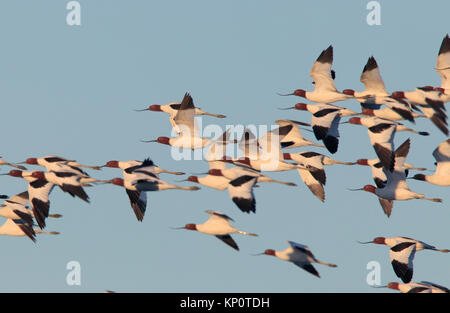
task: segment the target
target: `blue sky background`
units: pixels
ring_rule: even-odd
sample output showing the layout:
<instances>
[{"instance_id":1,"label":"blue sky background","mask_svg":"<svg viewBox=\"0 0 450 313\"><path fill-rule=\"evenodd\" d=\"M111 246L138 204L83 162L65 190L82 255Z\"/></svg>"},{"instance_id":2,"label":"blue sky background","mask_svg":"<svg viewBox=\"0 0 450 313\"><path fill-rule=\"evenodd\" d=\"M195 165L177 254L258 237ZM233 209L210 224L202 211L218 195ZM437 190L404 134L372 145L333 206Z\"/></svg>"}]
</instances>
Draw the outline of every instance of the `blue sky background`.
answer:
<instances>
[{"instance_id":1,"label":"blue sky background","mask_svg":"<svg viewBox=\"0 0 450 313\"><path fill-rule=\"evenodd\" d=\"M29 157L56 154L88 164L102 165L107 161L151 158L163 168L191 173L208 170L203 161L173 161L168 146L141 143L140 140L170 135L170 125L165 114L152 112L136 113L133 109L180 100L186 91L191 93L197 106L210 112L226 114L228 119L203 118L203 124L272 124L275 119L283 118L310 121L308 112L276 110L303 101L295 97L280 97L275 93L312 88L309 70L321 51L333 43L337 89L363 89L359 77L368 56L375 56L389 91L441 84L434 67L441 40L450 30L449 1L381 1L381 26L367 26L367 1L155 1L81 1L81 26L67 26L65 1L48 1L3 1L0 5L0 24L2 43L0 51L0 92L3 157L16 163ZM327 168L326 203L322 203L310 193L296 172L272 173L273 177L298 183L298 188L266 183L256 190L257 214L245 215L232 202L227 193L205 188L197 192L169 191L149 194L148 209L143 223L137 223L125 191L116 186L104 185L87 189L92 201L87 204L55 189L51 196L51 212L64 214L64 219L48 221L48 230L61 231L59 236L39 236L36 245L26 238L2 237L0 292L102 292L107 289L123 292L383 292L366 285L367 262L380 261L382 282L398 281L389 262L388 247L357 244L377 236L409 236L443 248L449 248L450 189L415 181L408 181L410 189L444 199L442 205L420 200L397 202L389 219L383 214L376 197L368 193L346 191L372 182L369 168L359 166L347 167L336 165ZM188 223L201 223L207 219L206 209L220 210L234 218L236 227L261 234L256 238L233 235L241 250L237 252L210 236L194 232L168 229ZM308 245L318 259L339 265L336 269L316 265L322 278L318 279L293 265L268 256L250 256L268 249L285 250L287 239ZM429 120L417 120L415 128L432 132L429 138L401 132L395 137L397 146L410 137L412 141L408 162L420 167L434 168L431 152L446 138ZM450 286L450 255L427 251L416 253L414 281L427 280ZM339 151L333 157L343 162L375 156L365 129L352 125L342 125ZM26 189L25 181L3 175L1 193L13 195ZM68 286L66 264L73 259L81 263L81 286ZM105 169L100 172L91 171L92 176L103 178L121 177L121 170ZM353 100L339 104L359 111L359 104ZM311 150L330 155L325 150L308 147L299 150ZM181 177L164 175L163 179L173 182ZM312 134L305 132L305 137L313 139Z\"/></svg>"}]
</instances>

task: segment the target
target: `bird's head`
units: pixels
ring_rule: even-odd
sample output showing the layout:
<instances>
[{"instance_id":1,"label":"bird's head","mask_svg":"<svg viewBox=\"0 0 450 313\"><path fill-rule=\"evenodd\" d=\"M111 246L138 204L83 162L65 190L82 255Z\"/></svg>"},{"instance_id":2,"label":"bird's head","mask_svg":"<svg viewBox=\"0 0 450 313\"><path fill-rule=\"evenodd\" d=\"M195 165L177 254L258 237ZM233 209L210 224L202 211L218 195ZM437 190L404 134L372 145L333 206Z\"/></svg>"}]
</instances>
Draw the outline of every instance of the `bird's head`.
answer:
<instances>
[{"instance_id":1,"label":"bird's head","mask_svg":"<svg viewBox=\"0 0 450 313\"><path fill-rule=\"evenodd\" d=\"M301 110L306 111L307 109L307 104L305 103L297 103L294 107L295 110Z\"/></svg>"},{"instance_id":2,"label":"bird's head","mask_svg":"<svg viewBox=\"0 0 450 313\"><path fill-rule=\"evenodd\" d=\"M157 142L161 144L170 145L170 139L171 138L167 137L161 136L163 137L159 137L156 139L156 143Z\"/></svg>"},{"instance_id":3,"label":"bird's head","mask_svg":"<svg viewBox=\"0 0 450 313\"><path fill-rule=\"evenodd\" d=\"M114 160L110 160L112 161L108 161L103 167L115 168L119 168L119 162Z\"/></svg>"},{"instance_id":4,"label":"bird's head","mask_svg":"<svg viewBox=\"0 0 450 313\"><path fill-rule=\"evenodd\" d=\"M361 114L371 116L375 116L374 111L373 109L364 108L361 113Z\"/></svg>"},{"instance_id":5,"label":"bird's head","mask_svg":"<svg viewBox=\"0 0 450 313\"><path fill-rule=\"evenodd\" d=\"M263 254L266 255L275 256L275 250L271 249L266 249Z\"/></svg>"},{"instance_id":6,"label":"bird's head","mask_svg":"<svg viewBox=\"0 0 450 313\"><path fill-rule=\"evenodd\" d=\"M124 180L121 178L114 178L109 181L112 184L119 186L124 186Z\"/></svg>"},{"instance_id":7,"label":"bird's head","mask_svg":"<svg viewBox=\"0 0 450 313\"><path fill-rule=\"evenodd\" d=\"M373 239L373 243L376 244L385 244L385 237L377 237Z\"/></svg>"},{"instance_id":8,"label":"bird's head","mask_svg":"<svg viewBox=\"0 0 450 313\"><path fill-rule=\"evenodd\" d=\"M197 230L196 224L186 224L184 228L188 230L195 230L193 231Z\"/></svg>"},{"instance_id":9,"label":"bird's head","mask_svg":"<svg viewBox=\"0 0 450 313\"><path fill-rule=\"evenodd\" d=\"M388 283L386 287L390 289L397 290L399 290L399 283L393 282L389 282L391 283Z\"/></svg>"},{"instance_id":10,"label":"bird's head","mask_svg":"<svg viewBox=\"0 0 450 313\"><path fill-rule=\"evenodd\" d=\"M366 166L370 165L368 163L368 159L359 159L355 162L360 165Z\"/></svg>"},{"instance_id":11,"label":"bird's head","mask_svg":"<svg viewBox=\"0 0 450 313\"><path fill-rule=\"evenodd\" d=\"M293 95L305 98L306 96L306 91L302 89L298 89L294 91L293 94Z\"/></svg>"},{"instance_id":12,"label":"bird's head","mask_svg":"<svg viewBox=\"0 0 450 313\"><path fill-rule=\"evenodd\" d=\"M150 105L148 108L149 111L153 111L160 112L162 111L161 106L162 105L158 105L154 104L155 105Z\"/></svg>"},{"instance_id":13,"label":"bird's head","mask_svg":"<svg viewBox=\"0 0 450 313\"><path fill-rule=\"evenodd\" d=\"M405 97L405 95L403 91L395 91L397 92L394 92L390 95L394 98L399 99L404 99Z\"/></svg>"},{"instance_id":14,"label":"bird's head","mask_svg":"<svg viewBox=\"0 0 450 313\"><path fill-rule=\"evenodd\" d=\"M365 185L363 188L364 191L369 192L376 194L376 187L372 185Z\"/></svg>"},{"instance_id":15,"label":"bird's head","mask_svg":"<svg viewBox=\"0 0 450 313\"><path fill-rule=\"evenodd\" d=\"M344 89L342 92L342 93L350 96L354 96L355 92L353 89Z\"/></svg>"},{"instance_id":16,"label":"bird's head","mask_svg":"<svg viewBox=\"0 0 450 313\"><path fill-rule=\"evenodd\" d=\"M162 111L161 106L159 105L150 105L148 108L136 110L134 110L140 112L145 111Z\"/></svg>"},{"instance_id":17,"label":"bird's head","mask_svg":"<svg viewBox=\"0 0 450 313\"><path fill-rule=\"evenodd\" d=\"M211 169L208 171L208 175L217 176L223 176L222 171L219 169Z\"/></svg>"},{"instance_id":18,"label":"bird's head","mask_svg":"<svg viewBox=\"0 0 450 313\"><path fill-rule=\"evenodd\" d=\"M37 165L38 163L37 158L28 158L24 163L32 165Z\"/></svg>"},{"instance_id":19,"label":"bird's head","mask_svg":"<svg viewBox=\"0 0 450 313\"><path fill-rule=\"evenodd\" d=\"M5 174L1 174L4 175L8 175L14 177L23 177L23 172L19 170L11 170L11 171Z\"/></svg>"},{"instance_id":20,"label":"bird's head","mask_svg":"<svg viewBox=\"0 0 450 313\"><path fill-rule=\"evenodd\" d=\"M33 171L31 175L34 178L42 180L45 180L45 173L42 171Z\"/></svg>"},{"instance_id":21,"label":"bird's head","mask_svg":"<svg viewBox=\"0 0 450 313\"><path fill-rule=\"evenodd\" d=\"M292 160L291 155L291 153L283 153L283 159L286 160Z\"/></svg>"},{"instance_id":22,"label":"bird's head","mask_svg":"<svg viewBox=\"0 0 450 313\"><path fill-rule=\"evenodd\" d=\"M425 175L423 174L415 174L412 178L416 180L423 181L427 180L426 179Z\"/></svg>"},{"instance_id":23,"label":"bird's head","mask_svg":"<svg viewBox=\"0 0 450 313\"><path fill-rule=\"evenodd\" d=\"M189 176L187 179L187 181L193 182L195 183L199 183L198 178L197 176Z\"/></svg>"},{"instance_id":24,"label":"bird's head","mask_svg":"<svg viewBox=\"0 0 450 313\"><path fill-rule=\"evenodd\" d=\"M361 118L357 117L353 117L349 119L348 122L348 123L357 125L361 125Z\"/></svg>"}]
</instances>

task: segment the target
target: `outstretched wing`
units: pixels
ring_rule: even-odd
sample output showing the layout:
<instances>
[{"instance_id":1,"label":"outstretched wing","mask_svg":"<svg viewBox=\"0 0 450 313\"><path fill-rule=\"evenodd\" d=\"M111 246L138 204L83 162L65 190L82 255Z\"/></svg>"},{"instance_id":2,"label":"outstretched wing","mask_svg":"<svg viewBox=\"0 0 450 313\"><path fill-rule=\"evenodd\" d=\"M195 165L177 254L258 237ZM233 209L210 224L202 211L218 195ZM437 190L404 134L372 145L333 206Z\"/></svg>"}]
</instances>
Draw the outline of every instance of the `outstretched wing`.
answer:
<instances>
[{"instance_id":1,"label":"outstretched wing","mask_svg":"<svg viewBox=\"0 0 450 313\"><path fill-rule=\"evenodd\" d=\"M126 189L126 192L129 198L131 206L135 214L138 221L142 221L144 217L146 209L147 203L147 199L146 192L134 191L135 190Z\"/></svg>"},{"instance_id":2,"label":"outstretched wing","mask_svg":"<svg viewBox=\"0 0 450 313\"><path fill-rule=\"evenodd\" d=\"M253 192L253 188L258 178L254 176L244 175L230 181L228 185L228 190L231 198L234 203L238 206L241 211L248 213L256 211L256 203L255 198Z\"/></svg>"},{"instance_id":3,"label":"outstretched wing","mask_svg":"<svg viewBox=\"0 0 450 313\"><path fill-rule=\"evenodd\" d=\"M323 50L312 67L310 74L311 78L314 80L315 90L333 91L337 91L333 81L333 77L331 69L333 61L333 48L331 45L325 50Z\"/></svg>"},{"instance_id":4,"label":"outstretched wing","mask_svg":"<svg viewBox=\"0 0 450 313\"><path fill-rule=\"evenodd\" d=\"M372 55L368 60L365 66L361 75L360 80L365 86L367 92L379 93L383 93L387 94L384 83L380 74L378 65L374 57Z\"/></svg>"},{"instance_id":5,"label":"outstretched wing","mask_svg":"<svg viewBox=\"0 0 450 313\"><path fill-rule=\"evenodd\" d=\"M413 260L415 255L416 249L416 242L403 242L398 244L390 249L390 258L394 271L399 278L405 283L409 283L411 281L413 274Z\"/></svg>"},{"instance_id":6,"label":"outstretched wing","mask_svg":"<svg viewBox=\"0 0 450 313\"><path fill-rule=\"evenodd\" d=\"M29 201L31 205L35 219L38 225L41 229L46 226L45 221L49 214L50 203L49 196L55 185L44 180L38 179L28 184L28 189Z\"/></svg>"},{"instance_id":7,"label":"outstretched wing","mask_svg":"<svg viewBox=\"0 0 450 313\"><path fill-rule=\"evenodd\" d=\"M221 240L226 244L230 246L234 249L238 251L239 251L239 248L235 241L234 241L230 235L216 235L217 238Z\"/></svg>"}]
</instances>

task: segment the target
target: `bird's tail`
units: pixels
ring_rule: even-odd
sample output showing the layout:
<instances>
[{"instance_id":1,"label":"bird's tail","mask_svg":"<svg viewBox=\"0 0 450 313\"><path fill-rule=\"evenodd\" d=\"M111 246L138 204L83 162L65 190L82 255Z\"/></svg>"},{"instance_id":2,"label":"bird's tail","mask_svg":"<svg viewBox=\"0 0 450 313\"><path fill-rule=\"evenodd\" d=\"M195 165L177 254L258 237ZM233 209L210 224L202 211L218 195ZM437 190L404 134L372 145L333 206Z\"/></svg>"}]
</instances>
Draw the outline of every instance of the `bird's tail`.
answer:
<instances>
[{"instance_id":1,"label":"bird's tail","mask_svg":"<svg viewBox=\"0 0 450 313\"><path fill-rule=\"evenodd\" d=\"M49 214L49 216L47 217L54 218L61 218L64 216L60 214Z\"/></svg>"},{"instance_id":2,"label":"bird's tail","mask_svg":"<svg viewBox=\"0 0 450 313\"><path fill-rule=\"evenodd\" d=\"M317 263L327 266L335 268L336 267L338 266L335 264L328 263L317 260Z\"/></svg>"},{"instance_id":3,"label":"bird's tail","mask_svg":"<svg viewBox=\"0 0 450 313\"><path fill-rule=\"evenodd\" d=\"M428 169L426 168L422 168L410 167L409 169L413 170L422 171L428 171Z\"/></svg>"},{"instance_id":4,"label":"bird's tail","mask_svg":"<svg viewBox=\"0 0 450 313\"><path fill-rule=\"evenodd\" d=\"M410 132L423 136L429 136L429 133L424 131L419 131L406 127L402 125L404 127L398 127L397 131L406 131Z\"/></svg>"},{"instance_id":5,"label":"bird's tail","mask_svg":"<svg viewBox=\"0 0 450 313\"><path fill-rule=\"evenodd\" d=\"M183 186L176 186L176 189L186 190L195 191L200 189L200 187L196 186L191 186L187 187Z\"/></svg>"},{"instance_id":6,"label":"bird's tail","mask_svg":"<svg viewBox=\"0 0 450 313\"><path fill-rule=\"evenodd\" d=\"M245 232L246 231L237 230L238 233L249 236L253 236L255 237L259 236L258 234Z\"/></svg>"},{"instance_id":7,"label":"bird's tail","mask_svg":"<svg viewBox=\"0 0 450 313\"><path fill-rule=\"evenodd\" d=\"M354 165L358 163L356 162L344 162L335 160L336 165L337 164L346 165Z\"/></svg>"},{"instance_id":8,"label":"bird's tail","mask_svg":"<svg viewBox=\"0 0 450 313\"><path fill-rule=\"evenodd\" d=\"M88 186L88 184L93 183L109 183L110 181L111 180L107 180L97 179L89 177L90 178L83 178L80 180L81 184Z\"/></svg>"},{"instance_id":9,"label":"bird's tail","mask_svg":"<svg viewBox=\"0 0 450 313\"><path fill-rule=\"evenodd\" d=\"M434 202L442 203L443 201L442 199L438 198L427 198L426 197L422 198L422 199Z\"/></svg>"},{"instance_id":10,"label":"bird's tail","mask_svg":"<svg viewBox=\"0 0 450 313\"><path fill-rule=\"evenodd\" d=\"M432 249L439 252L448 253L450 252L450 250L448 249Z\"/></svg>"},{"instance_id":11,"label":"bird's tail","mask_svg":"<svg viewBox=\"0 0 450 313\"><path fill-rule=\"evenodd\" d=\"M216 114L205 112L204 111L203 115L206 115L218 118L224 118L227 116L220 114Z\"/></svg>"},{"instance_id":12,"label":"bird's tail","mask_svg":"<svg viewBox=\"0 0 450 313\"><path fill-rule=\"evenodd\" d=\"M54 231L47 232L49 231L44 231L40 229L34 229L35 233L39 234L43 234L58 235L61 233Z\"/></svg>"},{"instance_id":13,"label":"bird's tail","mask_svg":"<svg viewBox=\"0 0 450 313\"><path fill-rule=\"evenodd\" d=\"M297 184L291 182L287 182L274 179L271 179L266 182L270 182L277 183L289 186L297 186Z\"/></svg>"},{"instance_id":14,"label":"bird's tail","mask_svg":"<svg viewBox=\"0 0 450 313\"><path fill-rule=\"evenodd\" d=\"M182 172L175 172L160 168L159 169L160 173L163 173L175 175L183 175L186 173Z\"/></svg>"},{"instance_id":15,"label":"bird's tail","mask_svg":"<svg viewBox=\"0 0 450 313\"><path fill-rule=\"evenodd\" d=\"M73 166L87 168L95 170L101 170L102 167L100 166L93 166L81 164L75 161L69 161L68 163Z\"/></svg>"}]
</instances>

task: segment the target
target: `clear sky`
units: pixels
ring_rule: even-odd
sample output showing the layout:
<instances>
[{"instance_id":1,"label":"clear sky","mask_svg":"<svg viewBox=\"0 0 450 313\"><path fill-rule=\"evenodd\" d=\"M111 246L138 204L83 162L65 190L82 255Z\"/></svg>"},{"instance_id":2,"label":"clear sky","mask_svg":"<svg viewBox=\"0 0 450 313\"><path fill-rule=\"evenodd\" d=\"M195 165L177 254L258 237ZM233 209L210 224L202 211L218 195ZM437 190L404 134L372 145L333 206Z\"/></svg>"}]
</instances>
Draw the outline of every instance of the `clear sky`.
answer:
<instances>
[{"instance_id":1,"label":"clear sky","mask_svg":"<svg viewBox=\"0 0 450 313\"><path fill-rule=\"evenodd\" d=\"M207 164L202 161L177 161L170 159L170 147L139 142L170 134L170 125L164 113L149 112L137 113L133 109L181 100L185 92L191 92L196 105L209 112L227 114L227 119L204 118L202 123L271 125L281 117L310 122L310 113L276 110L300 102L298 97L279 97L276 92L288 92L298 88L311 89L310 67L322 50L333 44L337 89L363 89L359 77L368 56L375 55L388 90L409 90L421 85L440 85L440 79L434 69L441 40L450 30L449 1L381 1L381 26L368 26L366 1L145 1L81 0L81 26L66 25L66 1L3 1L0 5L0 88L2 147L1 156L13 162L53 154L77 160L82 163L101 165L107 161L152 158L160 167L190 173L207 171ZM92 201L87 204L55 189L51 196L51 212L64 214L64 219L48 221L47 229L61 231L59 236L40 235L35 245L27 238L0 237L2 249L0 291L53 292L102 292L107 289L123 292L371 292L387 291L371 288L366 282L368 261L378 261L381 266L381 284L398 281L389 262L388 247L357 244L380 236L409 236L443 248L449 248L450 189L416 181L408 181L410 189L444 199L442 204L418 200L396 202L389 220L383 213L375 196L368 193L347 191L372 182L369 167L336 165L327 168L326 203L321 203L303 184L297 172L272 173L273 177L298 183L297 188L265 183L255 190L257 214L245 215L232 202L227 193L205 188L195 192L167 191L150 194L144 223L137 222L125 191L117 186L103 185L87 189ZM234 218L236 227L260 234L260 238L233 235L241 249L238 253L213 237L195 232L169 229L189 223L201 223L207 219L206 209L218 210ZM410 127L431 132L429 138L401 132L394 138L397 146L409 137L412 141L408 162L420 167L434 168L431 152L446 138L430 121L421 119ZM289 263L267 256L251 256L266 249L285 250L287 239L308 245L318 259L339 265L336 269L317 265L321 280ZM414 260L414 281L427 280L450 287L450 255L421 250ZM339 151L331 157L344 161L375 157L365 128L347 124L340 127L341 137ZM20 179L2 176L1 193L13 195L26 189L26 183ZM81 286L70 286L66 284L67 264L70 260L81 263ZM101 178L122 177L119 169L105 169L90 175ZM339 104L359 111L359 104L353 100ZM324 149L308 147L299 150L311 150L330 155ZM164 175L163 179L174 182L181 177ZM305 132L305 137L313 139L312 134Z\"/></svg>"}]
</instances>

